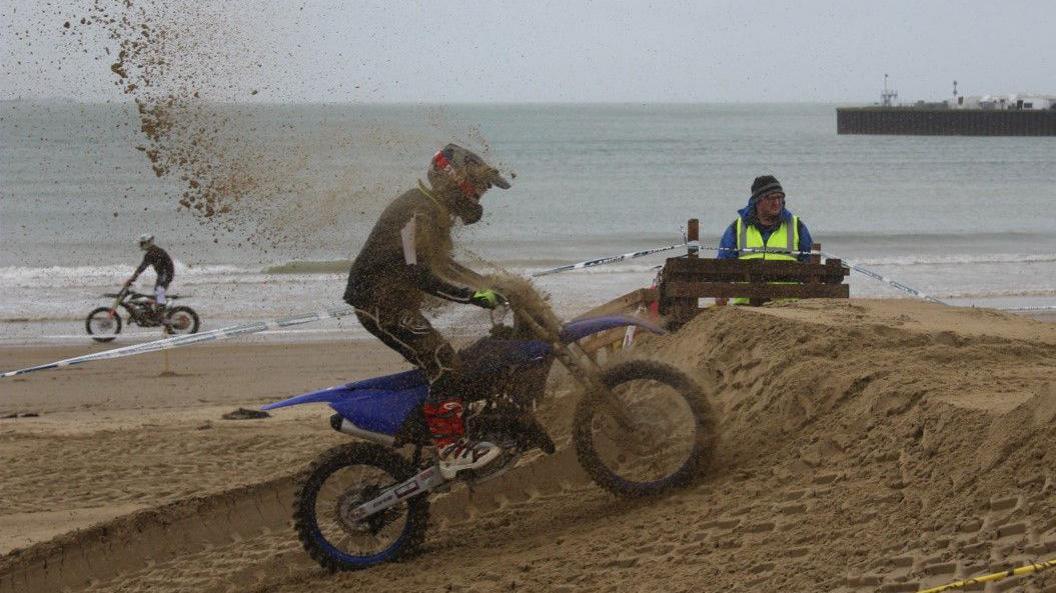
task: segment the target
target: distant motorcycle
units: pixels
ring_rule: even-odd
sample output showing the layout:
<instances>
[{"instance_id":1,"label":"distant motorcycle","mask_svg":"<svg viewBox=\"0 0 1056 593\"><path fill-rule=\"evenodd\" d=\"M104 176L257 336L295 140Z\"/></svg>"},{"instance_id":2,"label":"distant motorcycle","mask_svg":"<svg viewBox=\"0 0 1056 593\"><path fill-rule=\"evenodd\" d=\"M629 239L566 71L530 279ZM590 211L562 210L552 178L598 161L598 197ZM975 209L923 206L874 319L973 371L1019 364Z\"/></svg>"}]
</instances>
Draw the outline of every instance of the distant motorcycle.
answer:
<instances>
[{"instance_id":1,"label":"distant motorcycle","mask_svg":"<svg viewBox=\"0 0 1056 593\"><path fill-rule=\"evenodd\" d=\"M491 334L462 351L464 366L463 397L467 404L466 430L475 438L502 446L503 455L480 473L464 471L456 479L473 484L500 476L514 466L523 453L536 448L554 454L555 445L532 411L543 396L552 361L563 363L581 388L573 422L573 441L579 464L599 486L624 498L653 495L690 483L706 470L717 440L714 414L697 383L677 368L655 360L627 359L602 367L575 343L581 339L617 327L636 326L659 333L662 329L635 318L606 316L561 323L543 301L532 292L499 286L515 315L513 328L494 318ZM424 541L431 493L448 490L452 484L442 476L434 459L422 452L432 444L420 410L429 388L422 371L412 370L312 392L264 406L265 411L299 404L326 403L336 412L329 421L334 429L365 440L336 446L318 457L298 481L293 522L302 545L313 559L329 570L359 570L409 554ZM412 449L409 457L399 451L406 444Z\"/></svg>"},{"instance_id":2,"label":"distant motorcycle","mask_svg":"<svg viewBox=\"0 0 1056 593\"><path fill-rule=\"evenodd\" d=\"M159 319L154 310L154 300L152 296L132 291L127 285L118 293L107 293L102 296L115 299L111 307L99 307L91 311L85 322L86 331L96 342L110 342L121 332L123 324L119 308L123 308L127 314L127 323L147 327L165 326L166 333L174 335L197 333L200 323L197 313L188 306L165 307ZM167 298L175 301L180 296L172 295Z\"/></svg>"}]
</instances>

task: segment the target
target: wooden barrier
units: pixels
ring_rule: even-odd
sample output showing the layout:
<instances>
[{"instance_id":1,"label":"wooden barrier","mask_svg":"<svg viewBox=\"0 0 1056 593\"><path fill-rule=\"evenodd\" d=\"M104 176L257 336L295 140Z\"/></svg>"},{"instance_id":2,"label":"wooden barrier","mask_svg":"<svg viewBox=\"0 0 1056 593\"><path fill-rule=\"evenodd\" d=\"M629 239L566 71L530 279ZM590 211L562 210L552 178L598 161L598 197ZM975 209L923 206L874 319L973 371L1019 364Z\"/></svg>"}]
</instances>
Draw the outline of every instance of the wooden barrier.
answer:
<instances>
[{"instance_id":1,"label":"wooden barrier","mask_svg":"<svg viewBox=\"0 0 1056 593\"><path fill-rule=\"evenodd\" d=\"M830 259L822 264L820 253L811 256L811 262L752 259L703 259L691 251L684 256L667 259L661 272L658 292L660 313L668 317L670 325L677 327L691 319L699 310L699 299L710 297L718 299L747 298L750 305L760 305L772 299L795 298L849 298L849 286L843 283L849 272L838 259ZM694 218L688 226L687 240L692 244L698 241L696 234L697 222ZM820 252L820 243L814 245L813 251Z\"/></svg>"},{"instance_id":2,"label":"wooden barrier","mask_svg":"<svg viewBox=\"0 0 1056 593\"><path fill-rule=\"evenodd\" d=\"M719 299L748 298L750 305L760 305L770 300L788 298L849 298L849 286L843 283L849 272L839 259L829 259L823 263L820 252L821 244L814 242L810 262L753 259L745 260L732 259L724 260L699 257L699 220L690 218L687 225L687 255L667 259L660 275L657 287L637 289L580 315L576 319L609 315L641 315L650 310L650 305L658 302L660 315L666 316L669 327L676 328L691 319L699 310L699 299L710 297ZM590 354L622 349L627 328L619 327L583 339L579 345Z\"/></svg>"}]
</instances>

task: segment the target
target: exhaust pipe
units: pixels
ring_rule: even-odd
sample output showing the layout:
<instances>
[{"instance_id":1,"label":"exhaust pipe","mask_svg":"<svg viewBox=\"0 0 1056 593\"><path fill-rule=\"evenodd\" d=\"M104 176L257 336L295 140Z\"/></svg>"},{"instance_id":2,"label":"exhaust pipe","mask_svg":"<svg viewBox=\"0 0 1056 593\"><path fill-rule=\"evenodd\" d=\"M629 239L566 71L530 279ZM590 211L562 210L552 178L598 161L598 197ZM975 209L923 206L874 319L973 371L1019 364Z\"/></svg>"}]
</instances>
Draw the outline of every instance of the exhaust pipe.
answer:
<instances>
[{"instance_id":1,"label":"exhaust pipe","mask_svg":"<svg viewBox=\"0 0 1056 593\"><path fill-rule=\"evenodd\" d=\"M336 431L358 437L363 439L390 447L394 446L395 440L393 436L366 430L357 426L339 414L333 414L330 418L330 425Z\"/></svg>"}]
</instances>

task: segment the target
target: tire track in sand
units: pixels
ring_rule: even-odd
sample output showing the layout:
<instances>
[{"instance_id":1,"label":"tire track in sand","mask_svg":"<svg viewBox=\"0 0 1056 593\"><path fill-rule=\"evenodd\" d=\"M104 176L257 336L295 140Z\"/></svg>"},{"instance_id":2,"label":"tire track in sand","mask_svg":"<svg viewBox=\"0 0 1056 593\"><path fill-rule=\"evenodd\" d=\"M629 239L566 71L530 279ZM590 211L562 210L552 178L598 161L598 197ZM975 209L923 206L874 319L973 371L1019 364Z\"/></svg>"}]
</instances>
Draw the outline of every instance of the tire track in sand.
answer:
<instances>
[{"instance_id":1,"label":"tire track in sand","mask_svg":"<svg viewBox=\"0 0 1056 593\"><path fill-rule=\"evenodd\" d=\"M0 591L40 592L65 591L109 591L119 587L123 591L217 591L261 588L270 582L301 578L321 571L301 549L290 524L297 473L265 482L137 512L27 548L0 561ZM455 490L432 500L430 529L432 533L513 505L531 503L552 494L580 487L589 480L579 467L573 448L567 445L552 456L537 455L498 478L471 489L457 485ZM218 583L215 574L225 574L223 581Z\"/></svg>"}]
</instances>

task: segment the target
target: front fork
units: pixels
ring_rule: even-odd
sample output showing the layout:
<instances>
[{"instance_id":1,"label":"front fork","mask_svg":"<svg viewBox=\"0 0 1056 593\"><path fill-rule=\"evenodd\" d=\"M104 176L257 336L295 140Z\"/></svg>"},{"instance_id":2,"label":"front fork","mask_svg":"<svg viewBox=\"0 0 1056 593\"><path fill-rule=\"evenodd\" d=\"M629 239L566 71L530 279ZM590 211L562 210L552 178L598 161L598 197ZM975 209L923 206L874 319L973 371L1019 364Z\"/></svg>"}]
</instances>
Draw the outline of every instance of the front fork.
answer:
<instances>
[{"instance_id":1,"label":"front fork","mask_svg":"<svg viewBox=\"0 0 1056 593\"><path fill-rule=\"evenodd\" d=\"M616 422L619 427L632 435L636 429L627 408L600 379L600 368L592 356L576 344L564 344L559 337L546 329L529 315L519 313L519 319L528 325L535 334L549 342L551 350L566 368L570 374L587 392L587 396L595 399L609 414Z\"/></svg>"}]
</instances>

